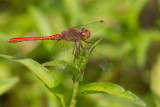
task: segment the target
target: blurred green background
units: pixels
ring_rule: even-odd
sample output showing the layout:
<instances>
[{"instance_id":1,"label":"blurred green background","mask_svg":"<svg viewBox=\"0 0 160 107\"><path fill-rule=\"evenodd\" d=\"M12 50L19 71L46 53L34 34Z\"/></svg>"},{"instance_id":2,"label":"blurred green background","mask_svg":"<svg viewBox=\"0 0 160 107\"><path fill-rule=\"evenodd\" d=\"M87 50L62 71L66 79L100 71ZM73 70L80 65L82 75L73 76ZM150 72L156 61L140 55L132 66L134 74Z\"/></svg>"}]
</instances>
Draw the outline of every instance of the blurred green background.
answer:
<instances>
[{"instance_id":1,"label":"blurred green background","mask_svg":"<svg viewBox=\"0 0 160 107\"><path fill-rule=\"evenodd\" d=\"M147 105L147 107L160 107L160 0L87 0L17 0L0 0L0 54L4 54L16 56L20 56L32 58L40 63L43 63L52 60L51 52L54 41L38 41L34 42L12 43L11 44L4 42L13 37L21 37L30 35L30 32L38 32L39 35L46 36L59 33L69 27L81 24L85 24L96 21L104 20L105 24L101 35L91 38L96 39L103 37L103 41L94 49L104 56L108 57L111 61L113 65L113 71L101 71L98 67L94 67L94 62L98 61L93 59L88 62L84 76L84 83L89 83L93 82L106 81L115 83L134 93L144 101ZM0 58L0 80L1 80L13 77L18 77L19 81L15 86L2 95L0 97L0 107L59 107L60 103L55 96L47 91L42 82L40 82L36 76L25 67L17 63ZM141 107L139 106L110 95L88 95L84 96L78 97L77 107ZM66 83L69 91L73 87L68 84L73 84L70 78ZM66 99L69 103L70 99Z\"/></svg>"}]
</instances>

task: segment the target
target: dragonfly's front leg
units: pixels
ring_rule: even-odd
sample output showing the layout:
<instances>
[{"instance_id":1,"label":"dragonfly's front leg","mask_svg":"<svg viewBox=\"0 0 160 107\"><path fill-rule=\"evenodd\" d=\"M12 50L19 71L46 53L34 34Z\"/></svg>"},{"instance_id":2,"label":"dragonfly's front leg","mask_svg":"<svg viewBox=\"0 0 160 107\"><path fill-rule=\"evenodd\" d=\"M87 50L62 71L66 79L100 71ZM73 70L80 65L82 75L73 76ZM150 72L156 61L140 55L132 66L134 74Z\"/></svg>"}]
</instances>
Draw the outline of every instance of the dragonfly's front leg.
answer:
<instances>
[{"instance_id":1,"label":"dragonfly's front leg","mask_svg":"<svg viewBox=\"0 0 160 107\"><path fill-rule=\"evenodd\" d=\"M79 44L83 50L86 50L92 48L89 46L84 47L82 43L83 42L79 42Z\"/></svg>"},{"instance_id":2,"label":"dragonfly's front leg","mask_svg":"<svg viewBox=\"0 0 160 107\"><path fill-rule=\"evenodd\" d=\"M87 43L94 44L94 43L83 40L86 44Z\"/></svg>"}]
</instances>

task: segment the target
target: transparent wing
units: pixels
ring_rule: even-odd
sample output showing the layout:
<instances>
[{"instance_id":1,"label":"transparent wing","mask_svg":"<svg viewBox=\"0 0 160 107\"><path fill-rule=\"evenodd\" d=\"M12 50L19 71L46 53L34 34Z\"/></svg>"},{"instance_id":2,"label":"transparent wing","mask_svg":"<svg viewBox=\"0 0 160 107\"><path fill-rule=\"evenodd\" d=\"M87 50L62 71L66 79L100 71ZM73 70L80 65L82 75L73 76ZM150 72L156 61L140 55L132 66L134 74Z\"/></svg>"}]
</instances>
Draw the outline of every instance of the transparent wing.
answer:
<instances>
[{"instance_id":1,"label":"transparent wing","mask_svg":"<svg viewBox=\"0 0 160 107\"><path fill-rule=\"evenodd\" d=\"M72 53L74 46L74 42L62 40L57 41L54 45L53 45L51 53L51 56L53 56L54 60L62 60L69 61L70 62L71 60L72 62L74 57Z\"/></svg>"},{"instance_id":2,"label":"transparent wing","mask_svg":"<svg viewBox=\"0 0 160 107\"><path fill-rule=\"evenodd\" d=\"M113 65L109 58L100 54L100 53L94 51L93 53L92 51L91 57L91 61L93 64L93 65L98 67L103 71L107 71L108 72L113 70Z\"/></svg>"},{"instance_id":3,"label":"transparent wing","mask_svg":"<svg viewBox=\"0 0 160 107\"><path fill-rule=\"evenodd\" d=\"M74 28L80 31L81 31L82 28L86 28L86 29L90 30L91 34L91 36L96 35L104 28L104 21L100 20L101 21L98 21L84 25L81 25L73 27Z\"/></svg>"},{"instance_id":4,"label":"transparent wing","mask_svg":"<svg viewBox=\"0 0 160 107\"><path fill-rule=\"evenodd\" d=\"M55 56L56 59L70 60L72 61L75 56L71 53L73 53L74 43L75 42L61 40L59 42L58 40L56 44L55 42L55 46L54 44L51 54L52 52L52 56ZM97 21L95 22L84 25L81 25L73 27L71 28L77 29L75 30L81 31L82 28L85 28L90 30L91 34L92 37L94 35L104 27L104 22L102 21ZM92 44L87 44L90 45Z\"/></svg>"}]
</instances>

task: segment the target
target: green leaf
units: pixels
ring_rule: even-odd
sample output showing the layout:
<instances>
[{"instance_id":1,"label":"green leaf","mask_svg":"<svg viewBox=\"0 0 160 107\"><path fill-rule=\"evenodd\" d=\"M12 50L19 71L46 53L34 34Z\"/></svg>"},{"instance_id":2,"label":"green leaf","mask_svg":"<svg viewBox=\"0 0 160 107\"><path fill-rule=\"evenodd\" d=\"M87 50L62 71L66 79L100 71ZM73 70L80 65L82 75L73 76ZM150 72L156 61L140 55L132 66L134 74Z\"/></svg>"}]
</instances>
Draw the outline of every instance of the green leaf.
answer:
<instances>
[{"instance_id":1,"label":"green leaf","mask_svg":"<svg viewBox=\"0 0 160 107\"><path fill-rule=\"evenodd\" d=\"M142 101L135 95L131 92L129 91L123 90L125 89L120 86L112 83L105 82L101 82L99 83L94 83L83 85L79 87L79 91L78 94L98 94L107 93L113 95L118 96L125 99L137 104L144 106L145 106L145 103Z\"/></svg>"},{"instance_id":2,"label":"green leaf","mask_svg":"<svg viewBox=\"0 0 160 107\"><path fill-rule=\"evenodd\" d=\"M47 87L50 91L52 93L56 95L61 102L62 103L62 107L65 107L65 102L64 98L65 100L64 95L64 90L61 84L58 85L58 86L51 88Z\"/></svg>"},{"instance_id":3,"label":"green leaf","mask_svg":"<svg viewBox=\"0 0 160 107\"><path fill-rule=\"evenodd\" d=\"M14 86L15 86L15 84L19 81L18 77L14 77L12 78L1 80L0 81L0 95L1 95L6 92L11 88Z\"/></svg>"},{"instance_id":4,"label":"green leaf","mask_svg":"<svg viewBox=\"0 0 160 107\"><path fill-rule=\"evenodd\" d=\"M31 59L27 58L17 57L18 58L14 57L5 55L1 55L0 53L0 56L5 58L10 59L14 61L19 62L29 68L33 73L37 75L39 79L45 83L45 85L46 85L50 88L57 86L59 83L59 82L54 76L51 72L52 71L50 71L46 68L42 66L42 65L35 61Z\"/></svg>"},{"instance_id":5,"label":"green leaf","mask_svg":"<svg viewBox=\"0 0 160 107\"><path fill-rule=\"evenodd\" d=\"M50 71L46 68L42 66L42 65L35 61L31 59L27 58L18 58L10 56L0 54L0 56L5 58L10 59L14 61L18 62L24 65L30 69L46 86L46 87L60 99L63 106L64 107L65 107L64 97L63 92L63 88L58 79L53 75L51 71ZM60 90L62 91L59 91Z\"/></svg>"},{"instance_id":6,"label":"green leaf","mask_svg":"<svg viewBox=\"0 0 160 107\"><path fill-rule=\"evenodd\" d=\"M147 52L150 44L151 44L151 36L150 38L151 33L149 32L140 32L139 36L137 36L135 43L137 51L136 53L137 61L138 65L142 67L145 65L147 56Z\"/></svg>"},{"instance_id":7,"label":"green leaf","mask_svg":"<svg viewBox=\"0 0 160 107\"><path fill-rule=\"evenodd\" d=\"M54 60L56 61L52 61L44 63L43 66L56 66L63 67L64 69L64 66L66 70L71 71L71 72L74 76L78 78L79 74L80 76L80 71L72 64L63 60Z\"/></svg>"}]
</instances>

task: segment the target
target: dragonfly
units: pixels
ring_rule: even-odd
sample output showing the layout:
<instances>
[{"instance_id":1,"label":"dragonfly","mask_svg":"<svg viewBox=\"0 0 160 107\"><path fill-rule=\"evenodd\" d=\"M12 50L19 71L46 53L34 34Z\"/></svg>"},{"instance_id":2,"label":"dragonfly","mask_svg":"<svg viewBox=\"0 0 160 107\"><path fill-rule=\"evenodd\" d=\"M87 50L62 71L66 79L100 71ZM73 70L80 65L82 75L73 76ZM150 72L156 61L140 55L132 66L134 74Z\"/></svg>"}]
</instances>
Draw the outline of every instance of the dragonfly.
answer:
<instances>
[{"instance_id":1,"label":"dragonfly","mask_svg":"<svg viewBox=\"0 0 160 107\"><path fill-rule=\"evenodd\" d=\"M13 43L27 41L45 40L55 40L60 41L64 40L62 41L74 42L74 44L73 48L72 53L75 57L79 58L79 56L78 56L81 51L80 49L84 50L84 51L90 48L91 47L85 46L83 45L83 41L84 42L88 44L94 44L91 42L86 41L92 36L99 30L104 26L104 22L105 21L102 20L98 21L91 23L77 26L69 28L61 33L62 34L55 34L50 36L36 37L22 37L12 38L5 42L9 43ZM111 62L107 57L107 61L110 65L111 63Z\"/></svg>"},{"instance_id":2,"label":"dragonfly","mask_svg":"<svg viewBox=\"0 0 160 107\"><path fill-rule=\"evenodd\" d=\"M12 38L5 42L10 43L21 42L25 41L29 41L44 40L55 40L59 41L62 40L74 42L74 45L72 53L75 57L77 53L77 56L80 51L80 48L84 50L88 49L90 47L84 47L82 43L83 40L85 43L89 43L93 44L90 42L85 41L89 38L90 38L91 34L92 33L95 31L91 32L91 30L89 29L96 28L92 26L97 26L97 27L104 24L104 21L102 20L99 21L95 22L85 25L81 25L69 28L61 33L62 34L55 34L50 36L36 37L24 37ZM75 51L76 48L76 53Z\"/></svg>"}]
</instances>

